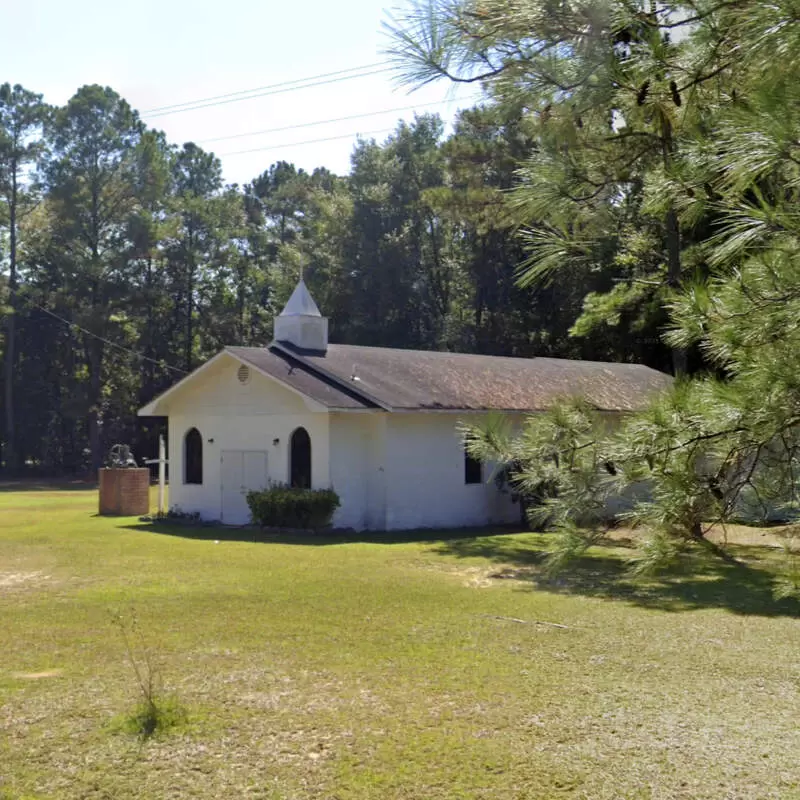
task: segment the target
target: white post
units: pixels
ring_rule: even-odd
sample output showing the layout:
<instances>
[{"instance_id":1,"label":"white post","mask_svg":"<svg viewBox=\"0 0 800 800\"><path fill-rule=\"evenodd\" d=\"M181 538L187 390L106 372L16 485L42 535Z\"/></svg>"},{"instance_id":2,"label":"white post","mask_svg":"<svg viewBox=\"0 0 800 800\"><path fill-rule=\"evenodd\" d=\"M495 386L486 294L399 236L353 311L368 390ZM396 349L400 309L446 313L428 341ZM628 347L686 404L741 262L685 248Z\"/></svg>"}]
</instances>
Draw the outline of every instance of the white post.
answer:
<instances>
[{"instance_id":1,"label":"white post","mask_svg":"<svg viewBox=\"0 0 800 800\"><path fill-rule=\"evenodd\" d=\"M159 475L158 498L158 508L159 514L163 514L165 510L164 505L166 478L166 452L165 439L162 433L159 438Z\"/></svg>"},{"instance_id":2,"label":"white post","mask_svg":"<svg viewBox=\"0 0 800 800\"><path fill-rule=\"evenodd\" d=\"M166 465L168 462L166 458L166 445L164 435L159 435L159 455L158 459L148 459L143 462L148 465L158 462L159 468L158 501L158 513L163 514L165 510L164 505L166 481Z\"/></svg>"}]
</instances>

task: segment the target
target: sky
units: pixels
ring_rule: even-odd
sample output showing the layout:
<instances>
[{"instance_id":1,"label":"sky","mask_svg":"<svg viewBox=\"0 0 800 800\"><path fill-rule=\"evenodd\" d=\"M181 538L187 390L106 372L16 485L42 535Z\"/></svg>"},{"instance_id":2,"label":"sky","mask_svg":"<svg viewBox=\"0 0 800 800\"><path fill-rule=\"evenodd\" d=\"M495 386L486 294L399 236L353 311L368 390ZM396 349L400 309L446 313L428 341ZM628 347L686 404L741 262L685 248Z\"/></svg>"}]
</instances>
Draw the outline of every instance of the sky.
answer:
<instances>
[{"instance_id":1,"label":"sky","mask_svg":"<svg viewBox=\"0 0 800 800\"><path fill-rule=\"evenodd\" d=\"M287 160L309 171L320 165L340 174L346 173L357 134L382 141L400 118L412 120L415 113L439 112L446 121L476 96L476 88L441 82L410 92L408 87L398 86L396 72L389 71L317 86L175 113L157 113L155 109L372 65L359 73L376 71L388 61L384 51L390 41L381 26L399 5L363 0L280 0L137 0L131 3L114 0L0 0L5 39L0 54L0 82L18 83L41 94L50 104L64 104L80 85L96 83L112 87L140 112L146 124L164 131L172 144L193 141L220 156L226 182L247 183L277 160ZM274 129L385 111L389 113L280 131Z\"/></svg>"}]
</instances>

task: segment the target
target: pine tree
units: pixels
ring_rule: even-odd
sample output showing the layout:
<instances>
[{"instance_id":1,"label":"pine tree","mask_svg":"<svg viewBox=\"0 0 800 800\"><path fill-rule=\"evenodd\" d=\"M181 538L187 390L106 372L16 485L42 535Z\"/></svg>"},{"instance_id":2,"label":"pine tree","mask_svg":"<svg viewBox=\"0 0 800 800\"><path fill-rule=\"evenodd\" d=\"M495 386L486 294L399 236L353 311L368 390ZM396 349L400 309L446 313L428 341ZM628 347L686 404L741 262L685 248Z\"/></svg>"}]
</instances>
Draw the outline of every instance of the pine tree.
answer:
<instances>
[{"instance_id":1,"label":"pine tree","mask_svg":"<svg viewBox=\"0 0 800 800\"><path fill-rule=\"evenodd\" d=\"M563 232L532 233L533 267L541 272L576 257L574 244L583 245L586 263L591 262L598 221L612 222L630 196L609 148L595 140L593 145L618 176L610 181L587 168L585 128L614 142L653 137L644 110L652 97L663 156L666 111L683 123L665 158L650 161L631 144L631 183L640 182L645 206L659 211L666 236L666 276L672 276L669 237L675 221L696 235L691 252L684 251L684 263L703 266L682 270L682 283L658 298L670 317L667 342L678 350L697 348L710 369L684 380L613 432L590 410L567 403L542 419L530 419L520 437L501 436L492 427L466 432L472 451L504 461L516 486L534 498L543 480L550 489L541 503L560 538L552 564L560 567L595 541L609 521L607 500L645 484L648 489L621 518L647 532L633 570L645 571L666 565L686 546L699 545L730 561L730 554L707 538L712 525L738 518L797 518L800 442L800 224L796 212L800 188L797 143L800 139L800 69L791 54L800 43L800 27L791 4L712 3L657 5L648 14L625 5L539 4L514 4L510 22L482 14L493 4L444 4L412 35L398 34L418 78L448 71L452 64L474 76L483 61L483 78L499 96L517 91L538 100L553 92L548 106L537 108L550 122L580 108L580 135L563 125L550 147L543 132L543 157L523 168L538 197L525 190L517 199L543 214L544 196L564 223ZM589 119L584 99L605 96L606 122ZM664 32L685 27L684 39L674 46ZM603 51L592 71L581 68ZM479 37L474 25L488 26Z\"/></svg>"},{"instance_id":2,"label":"pine tree","mask_svg":"<svg viewBox=\"0 0 800 800\"><path fill-rule=\"evenodd\" d=\"M519 281L526 286L579 268L586 277L607 270L614 287L588 297L586 314L573 333L584 335L593 332L598 323L619 322L622 313L632 309L640 318L662 302L695 265L684 257L685 235L679 213L685 193L679 156L684 139L705 125L705 108L724 79L716 22L726 4L593 2L536 2L420 0L390 28L394 38L393 54L404 79L416 85L441 78L459 82L480 82L495 103L524 108L538 142L534 152L519 163L520 184L510 201L523 232L529 255L520 268ZM649 217L659 257L638 262L635 238L630 235L631 215L639 225ZM674 347L673 368L678 374L687 370L686 354Z\"/></svg>"}]
</instances>

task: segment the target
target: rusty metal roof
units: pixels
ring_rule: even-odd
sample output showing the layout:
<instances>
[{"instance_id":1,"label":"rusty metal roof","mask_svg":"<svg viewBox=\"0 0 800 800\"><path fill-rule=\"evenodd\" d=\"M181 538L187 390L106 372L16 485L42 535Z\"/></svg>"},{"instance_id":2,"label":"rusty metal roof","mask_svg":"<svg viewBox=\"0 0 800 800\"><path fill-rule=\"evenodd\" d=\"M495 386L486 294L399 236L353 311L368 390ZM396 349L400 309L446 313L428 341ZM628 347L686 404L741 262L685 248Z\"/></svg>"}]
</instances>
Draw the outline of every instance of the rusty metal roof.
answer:
<instances>
[{"instance_id":1,"label":"rusty metal roof","mask_svg":"<svg viewBox=\"0 0 800 800\"><path fill-rule=\"evenodd\" d=\"M548 409L559 399L568 396L581 396L600 411L634 411L642 408L652 394L670 385L672 377L642 365L545 358L521 358L329 344L327 352L302 352L281 341L266 348L227 347L229 352L263 370L331 408L383 408L389 410L484 410L532 411Z\"/></svg>"}]
</instances>

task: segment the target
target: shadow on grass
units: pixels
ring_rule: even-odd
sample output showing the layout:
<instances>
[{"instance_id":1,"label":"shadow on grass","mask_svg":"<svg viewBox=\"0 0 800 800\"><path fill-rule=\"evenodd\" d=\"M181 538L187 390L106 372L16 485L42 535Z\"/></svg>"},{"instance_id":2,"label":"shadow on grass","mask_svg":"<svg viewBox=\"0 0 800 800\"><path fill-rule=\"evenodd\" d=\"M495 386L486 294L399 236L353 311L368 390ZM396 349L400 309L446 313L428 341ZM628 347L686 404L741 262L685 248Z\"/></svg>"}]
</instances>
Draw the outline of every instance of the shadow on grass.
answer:
<instances>
[{"instance_id":1,"label":"shadow on grass","mask_svg":"<svg viewBox=\"0 0 800 800\"><path fill-rule=\"evenodd\" d=\"M718 608L745 615L800 617L800 602L792 598L776 600L774 593L779 577L779 553L773 549L755 546L733 546L729 549L742 562L741 566L728 564L708 554L694 551L689 552L671 569L651 578L633 578L628 573L627 555L619 550L631 548L632 542L615 540L602 543L574 562L557 578L550 578L541 567L547 555L545 535L531 535L524 537L508 537L498 536L443 542L434 550L439 554L464 558L479 557L504 565L494 577L520 580L541 591L628 602L637 606L674 612Z\"/></svg>"},{"instance_id":2,"label":"shadow on grass","mask_svg":"<svg viewBox=\"0 0 800 800\"><path fill-rule=\"evenodd\" d=\"M497 526L490 529L418 530L391 532L370 532L340 531L316 534L312 533L267 532L251 527L232 527L217 525L186 525L156 522L143 522L120 527L137 531L197 540L210 540L284 544L304 546L327 546L360 543L378 544L437 543L449 542L458 540L473 541L488 534L497 532ZM519 529L509 528L505 534L518 533Z\"/></svg>"},{"instance_id":3,"label":"shadow on grass","mask_svg":"<svg viewBox=\"0 0 800 800\"><path fill-rule=\"evenodd\" d=\"M34 492L84 491L97 489L97 481L75 479L55 479L51 480L45 479L38 480L28 479L18 480L0 480L0 493Z\"/></svg>"},{"instance_id":4,"label":"shadow on grass","mask_svg":"<svg viewBox=\"0 0 800 800\"><path fill-rule=\"evenodd\" d=\"M360 543L391 545L420 542L431 544L433 554L460 558L481 558L502 566L493 577L515 579L541 591L627 602L637 606L674 612L718 608L740 614L800 617L800 602L792 599L775 600L774 590L779 578L779 552L771 548L741 545L729 548L741 562L741 566L728 564L708 554L692 551L686 554L677 565L653 578L633 578L628 575L627 552L635 546L632 540L619 538L603 540L556 578L549 578L541 567L548 553L549 535L527 533L511 528L498 534L496 529L417 530L400 532L334 532L329 534L269 533L247 527L177 525L153 522L126 525L122 527L141 532L198 540L268 543L308 546L327 546Z\"/></svg>"}]
</instances>

